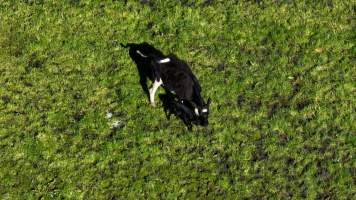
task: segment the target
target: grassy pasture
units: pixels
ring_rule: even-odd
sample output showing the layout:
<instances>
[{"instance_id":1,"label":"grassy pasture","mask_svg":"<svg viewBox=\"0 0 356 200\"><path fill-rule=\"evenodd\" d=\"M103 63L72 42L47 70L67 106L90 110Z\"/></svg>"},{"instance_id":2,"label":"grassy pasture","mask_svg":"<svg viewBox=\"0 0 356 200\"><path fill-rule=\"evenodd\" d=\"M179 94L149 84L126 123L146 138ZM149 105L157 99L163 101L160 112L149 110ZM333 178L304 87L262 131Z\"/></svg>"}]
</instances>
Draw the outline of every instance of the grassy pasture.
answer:
<instances>
[{"instance_id":1,"label":"grassy pasture","mask_svg":"<svg viewBox=\"0 0 356 200\"><path fill-rule=\"evenodd\" d=\"M257 1L189 0L171 1L157 0L125 1L67 0L61 1L39 0L0 1L0 199L177 199L349 199L353 199L356 194L355 182L356 172L355 152L356 138L355 107L356 103L355 36L355 1L330 0L320 1ZM182 122L175 118L167 122L161 106L151 108L138 83L137 71L126 50L119 47L119 43L147 41L165 53L173 52L188 62L202 84L204 98L212 97L209 128L195 127L192 132L187 131ZM108 111L115 113L111 119L105 118ZM112 129L111 124L116 121L120 127Z\"/></svg>"}]
</instances>

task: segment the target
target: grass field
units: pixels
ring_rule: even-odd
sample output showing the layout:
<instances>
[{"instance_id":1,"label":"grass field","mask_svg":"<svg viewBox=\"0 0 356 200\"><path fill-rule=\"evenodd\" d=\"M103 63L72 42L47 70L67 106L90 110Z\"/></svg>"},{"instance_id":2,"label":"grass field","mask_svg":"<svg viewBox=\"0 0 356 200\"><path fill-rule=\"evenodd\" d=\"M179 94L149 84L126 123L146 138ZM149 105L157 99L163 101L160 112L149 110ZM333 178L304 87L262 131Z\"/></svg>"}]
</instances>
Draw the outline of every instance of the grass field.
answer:
<instances>
[{"instance_id":1,"label":"grass field","mask_svg":"<svg viewBox=\"0 0 356 200\"><path fill-rule=\"evenodd\" d=\"M355 26L356 2L339 0L311 1L258 1L189 0L171 1L158 0L100 1L68 0L60 1L38 0L0 1L0 199L215 199L354 199L356 195L356 163L355 159L356 133L355 113L356 109ZM130 58L127 49L120 48L119 43L147 41L165 53L173 52L188 62L202 84L204 98L212 97L208 127L195 127L190 133L178 118L167 121L159 101L157 108L151 107L139 85L136 67ZM107 119L106 112L114 112L114 117ZM119 123L117 129L110 128L113 122Z\"/></svg>"}]
</instances>

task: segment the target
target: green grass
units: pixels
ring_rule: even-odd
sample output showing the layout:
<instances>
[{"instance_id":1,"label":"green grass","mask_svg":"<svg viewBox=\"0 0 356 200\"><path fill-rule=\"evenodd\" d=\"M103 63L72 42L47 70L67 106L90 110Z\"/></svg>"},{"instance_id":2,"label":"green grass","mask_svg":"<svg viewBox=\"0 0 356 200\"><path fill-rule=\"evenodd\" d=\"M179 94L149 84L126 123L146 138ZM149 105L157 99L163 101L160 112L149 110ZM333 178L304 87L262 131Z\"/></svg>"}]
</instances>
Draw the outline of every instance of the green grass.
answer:
<instances>
[{"instance_id":1,"label":"green grass","mask_svg":"<svg viewBox=\"0 0 356 200\"><path fill-rule=\"evenodd\" d=\"M94 1L68 0L62 1L30 0L0 2L0 199L7 199L143 199L305 199L352 199L356 196L355 179L356 108L355 87L355 1L306 1L302 4L291 1L198 1L185 0L177 1L152 0L145 4L135 1ZM182 122L175 118L167 122L161 106L151 108L138 83L138 73L126 49L119 48L119 43L147 41L165 53L173 52L188 62L202 84L204 98L212 97L209 128L195 127L192 132L187 131ZM113 119L105 119L107 110L117 112ZM116 119L122 125L116 130L109 128Z\"/></svg>"}]
</instances>

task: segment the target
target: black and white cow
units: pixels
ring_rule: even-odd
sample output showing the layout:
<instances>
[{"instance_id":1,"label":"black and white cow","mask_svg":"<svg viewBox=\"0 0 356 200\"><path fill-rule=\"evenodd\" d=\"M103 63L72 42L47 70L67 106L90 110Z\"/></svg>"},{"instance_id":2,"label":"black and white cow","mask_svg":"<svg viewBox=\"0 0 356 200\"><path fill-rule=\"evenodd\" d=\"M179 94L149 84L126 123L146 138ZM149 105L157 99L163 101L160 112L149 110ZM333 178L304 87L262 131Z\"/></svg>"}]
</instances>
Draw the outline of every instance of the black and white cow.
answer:
<instances>
[{"instance_id":1,"label":"black and white cow","mask_svg":"<svg viewBox=\"0 0 356 200\"><path fill-rule=\"evenodd\" d=\"M208 125L208 120L210 97L206 103L201 96L201 87L197 79L190 69L187 63L172 54L165 56L164 54L147 43L143 43L137 44L129 43L126 45L121 44L122 47L130 48L129 52L130 56L136 63L140 76L140 82L143 89L149 95L149 99L152 106L155 106L154 97L157 90L161 85L165 89L166 93L172 93L177 99L177 108L181 107L183 112L189 112L184 109L190 109L193 111L195 120L201 125L205 126ZM149 90L146 82L148 77L153 82L152 86Z\"/></svg>"}]
</instances>

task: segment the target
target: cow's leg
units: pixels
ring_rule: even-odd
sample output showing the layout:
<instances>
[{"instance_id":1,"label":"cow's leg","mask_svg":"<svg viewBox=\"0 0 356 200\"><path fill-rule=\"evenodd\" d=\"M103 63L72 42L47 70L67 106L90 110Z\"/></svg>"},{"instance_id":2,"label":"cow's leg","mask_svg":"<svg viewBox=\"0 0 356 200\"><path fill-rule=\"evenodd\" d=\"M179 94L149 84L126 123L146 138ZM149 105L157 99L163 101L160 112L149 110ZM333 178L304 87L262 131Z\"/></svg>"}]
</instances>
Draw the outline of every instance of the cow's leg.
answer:
<instances>
[{"instance_id":1,"label":"cow's leg","mask_svg":"<svg viewBox=\"0 0 356 200\"><path fill-rule=\"evenodd\" d=\"M161 86L163 83L161 79L159 81L155 80L152 86L149 90L150 102L153 107L155 107L154 96L159 86Z\"/></svg>"}]
</instances>

